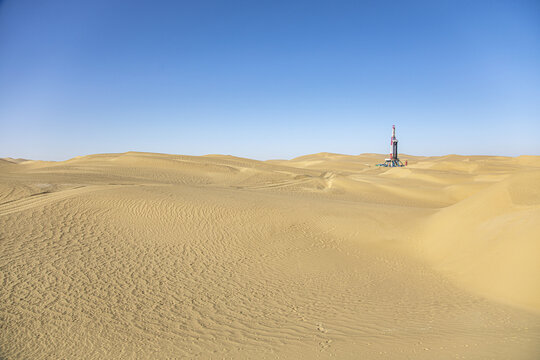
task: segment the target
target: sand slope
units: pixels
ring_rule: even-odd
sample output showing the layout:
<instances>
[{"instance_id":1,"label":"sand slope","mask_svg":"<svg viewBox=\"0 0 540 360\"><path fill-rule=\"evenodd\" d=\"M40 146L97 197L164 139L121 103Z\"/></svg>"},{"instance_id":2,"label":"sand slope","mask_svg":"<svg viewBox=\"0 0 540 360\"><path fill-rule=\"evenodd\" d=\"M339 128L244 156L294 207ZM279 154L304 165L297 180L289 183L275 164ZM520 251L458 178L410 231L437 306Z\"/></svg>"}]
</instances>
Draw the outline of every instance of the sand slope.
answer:
<instances>
[{"instance_id":1,"label":"sand slope","mask_svg":"<svg viewBox=\"0 0 540 360\"><path fill-rule=\"evenodd\" d=\"M443 209L431 217L425 226L426 234L423 238L422 248L428 258L432 260L436 267L442 269L472 290L510 304L518 305L538 311L540 307L540 261L538 261L540 252L540 170L516 173L505 180L500 181L452 206Z\"/></svg>"},{"instance_id":2,"label":"sand slope","mask_svg":"<svg viewBox=\"0 0 540 360\"><path fill-rule=\"evenodd\" d=\"M62 162L0 161L0 358L158 358L229 358L452 359L456 358L537 359L540 354L540 199L540 157L484 157L480 156L408 157L409 168L384 169L373 166L385 156L370 154L355 156L321 153L290 160L259 161L216 154L200 157L130 152L84 156Z\"/></svg>"}]
</instances>

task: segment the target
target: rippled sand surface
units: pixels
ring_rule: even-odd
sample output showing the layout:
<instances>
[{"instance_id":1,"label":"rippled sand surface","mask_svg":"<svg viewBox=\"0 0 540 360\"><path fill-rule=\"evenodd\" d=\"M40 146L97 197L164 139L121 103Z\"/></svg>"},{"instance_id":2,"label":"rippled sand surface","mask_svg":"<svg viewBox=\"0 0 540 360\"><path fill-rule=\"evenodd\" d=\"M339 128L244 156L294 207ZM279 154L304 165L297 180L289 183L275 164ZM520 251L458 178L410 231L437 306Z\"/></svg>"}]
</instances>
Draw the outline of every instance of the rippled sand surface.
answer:
<instances>
[{"instance_id":1,"label":"rippled sand surface","mask_svg":"<svg viewBox=\"0 0 540 360\"><path fill-rule=\"evenodd\" d=\"M540 157L524 156L515 158L478 156L408 157L409 167L388 169L373 166L385 156L370 154L355 156L322 153L285 161L261 161L218 155L196 157L145 153L88 155L59 163L0 159L0 358L11 359L169 359L173 358L292 359L539 359L540 351Z\"/></svg>"}]
</instances>

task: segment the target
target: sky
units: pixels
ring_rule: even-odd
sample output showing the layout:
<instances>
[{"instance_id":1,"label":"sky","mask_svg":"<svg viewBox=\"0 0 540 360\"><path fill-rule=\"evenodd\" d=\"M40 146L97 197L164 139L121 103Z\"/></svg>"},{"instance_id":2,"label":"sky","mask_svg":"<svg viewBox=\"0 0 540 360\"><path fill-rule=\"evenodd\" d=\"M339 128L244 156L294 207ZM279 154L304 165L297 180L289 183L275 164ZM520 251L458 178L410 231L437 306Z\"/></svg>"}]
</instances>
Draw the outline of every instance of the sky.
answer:
<instances>
[{"instance_id":1,"label":"sky","mask_svg":"<svg viewBox=\"0 0 540 360\"><path fill-rule=\"evenodd\" d=\"M391 126L395 123L401 152L416 155L472 154L517 156L523 154L540 155L540 0L482 1L439 0L413 1L337 1L297 0L218 1L0 0L0 156L59 161L86 154L137 151L198 155L220 153L259 159L291 158L316 152L359 153L390 153Z\"/></svg>"}]
</instances>

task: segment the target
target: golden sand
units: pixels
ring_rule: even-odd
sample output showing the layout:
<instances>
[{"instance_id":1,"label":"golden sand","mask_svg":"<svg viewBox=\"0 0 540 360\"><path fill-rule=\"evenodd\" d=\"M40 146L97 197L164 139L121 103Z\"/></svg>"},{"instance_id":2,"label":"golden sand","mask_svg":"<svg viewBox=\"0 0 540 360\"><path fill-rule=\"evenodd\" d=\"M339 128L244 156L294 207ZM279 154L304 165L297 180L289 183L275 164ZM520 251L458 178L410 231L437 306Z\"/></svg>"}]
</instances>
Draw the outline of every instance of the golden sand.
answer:
<instances>
[{"instance_id":1,"label":"golden sand","mask_svg":"<svg viewBox=\"0 0 540 360\"><path fill-rule=\"evenodd\" d=\"M217 155L199 157L129 152L86 156L60 162L0 159L0 359L55 359L170 358L297 359L540 359L540 157L496 157L480 156L408 157L409 167L388 169L373 166L385 156L370 154L355 156L322 153L285 161L261 161Z\"/></svg>"}]
</instances>

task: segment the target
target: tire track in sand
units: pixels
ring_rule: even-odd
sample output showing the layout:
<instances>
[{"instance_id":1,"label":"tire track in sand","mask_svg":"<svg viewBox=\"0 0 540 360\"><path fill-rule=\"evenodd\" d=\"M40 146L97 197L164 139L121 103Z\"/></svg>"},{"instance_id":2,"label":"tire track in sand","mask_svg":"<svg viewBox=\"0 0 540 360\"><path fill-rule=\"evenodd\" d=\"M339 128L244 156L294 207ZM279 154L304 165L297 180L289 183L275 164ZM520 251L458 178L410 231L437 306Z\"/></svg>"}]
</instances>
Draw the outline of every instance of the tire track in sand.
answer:
<instances>
[{"instance_id":1,"label":"tire track in sand","mask_svg":"<svg viewBox=\"0 0 540 360\"><path fill-rule=\"evenodd\" d=\"M66 198L75 196L90 192L101 190L126 186L128 185L90 185L88 186L83 186L61 191L49 193L43 193L34 195L6 203L0 205L0 216L8 215L9 214L26 210L58 201Z\"/></svg>"}]
</instances>

